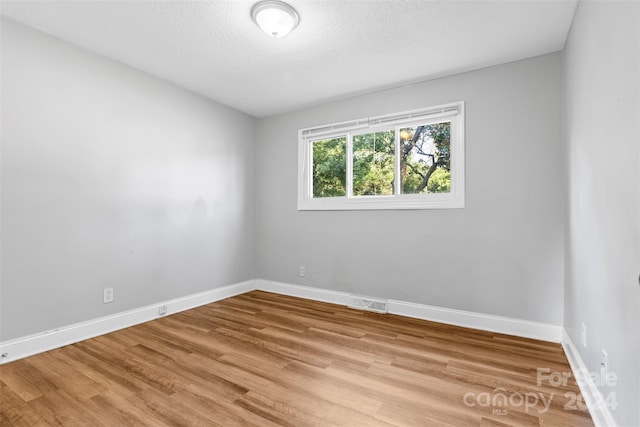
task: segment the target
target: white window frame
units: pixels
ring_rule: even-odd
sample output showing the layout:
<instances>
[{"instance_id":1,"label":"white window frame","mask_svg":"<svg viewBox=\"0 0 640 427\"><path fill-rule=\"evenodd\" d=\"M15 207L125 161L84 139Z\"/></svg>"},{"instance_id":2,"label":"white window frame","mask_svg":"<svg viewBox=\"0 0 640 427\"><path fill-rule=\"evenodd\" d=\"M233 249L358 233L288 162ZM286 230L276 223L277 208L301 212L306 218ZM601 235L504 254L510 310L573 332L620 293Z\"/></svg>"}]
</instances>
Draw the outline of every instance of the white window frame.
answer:
<instances>
[{"instance_id":1,"label":"white window frame","mask_svg":"<svg viewBox=\"0 0 640 427\"><path fill-rule=\"evenodd\" d=\"M464 208L465 167L464 138L464 101L416 110L361 119L302 129L298 133L299 140L298 153L298 210L374 210L397 209L451 209ZM450 137L451 187L448 193L400 194L400 142L397 136L401 127L424 125L450 120L451 126ZM393 195L352 196L353 162L352 140L355 135L391 129L395 129L395 190ZM312 194L312 150L313 142L337 137L346 137L347 163L346 196L314 198Z\"/></svg>"}]
</instances>

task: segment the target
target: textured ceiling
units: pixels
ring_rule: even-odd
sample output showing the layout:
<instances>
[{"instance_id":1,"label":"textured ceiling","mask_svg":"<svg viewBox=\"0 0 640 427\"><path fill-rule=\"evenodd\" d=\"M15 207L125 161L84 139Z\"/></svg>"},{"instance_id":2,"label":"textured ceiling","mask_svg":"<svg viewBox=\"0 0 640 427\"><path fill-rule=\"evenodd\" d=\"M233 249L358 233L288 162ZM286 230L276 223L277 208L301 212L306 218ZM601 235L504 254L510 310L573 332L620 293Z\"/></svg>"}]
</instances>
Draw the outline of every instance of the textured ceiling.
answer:
<instances>
[{"instance_id":1,"label":"textured ceiling","mask_svg":"<svg viewBox=\"0 0 640 427\"><path fill-rule=\"evenodd\" d=\"M518 0L428 1L335 1L288 0L301 16L300 26L283 39L270 39L250 19L250 10L255 1L233 0L198 1L86 1L2 1L2 15L124 63L255 116L262 117L296 109L330 100L485 67L561 50L570 26L576 4L575 0L549 0L527 1Z\"/></svg>"}]
</instances>

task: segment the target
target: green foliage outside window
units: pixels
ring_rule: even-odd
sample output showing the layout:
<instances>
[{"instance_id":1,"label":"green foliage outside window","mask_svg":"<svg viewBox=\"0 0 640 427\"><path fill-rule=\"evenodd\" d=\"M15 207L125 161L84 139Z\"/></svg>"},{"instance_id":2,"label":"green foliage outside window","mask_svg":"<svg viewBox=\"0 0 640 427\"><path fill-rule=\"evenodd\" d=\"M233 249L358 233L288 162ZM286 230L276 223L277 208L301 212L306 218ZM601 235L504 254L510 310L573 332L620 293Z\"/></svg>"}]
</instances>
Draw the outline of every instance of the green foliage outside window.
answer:
<instances>
[{"instance_id":1,"label":"green foliage outside window","mask_svg":"<svg viewBox=\"0 0 640 427\"><path fill-rule=\"evenodd\" d=\"M317 141L313 143L313 197L334 197L346 195L346 137L336 138Z\"/></svg>"},{"instance_id":2,"label":"green foliage outside window","mask_svg":"<svg viewBox=\"0 0 640 427\"><path fill-rule=\"evenodd\" d=\"M392 195L394 191L393 185L394 177L394 161L395 157L394 148L395 132L392 130L380 132L357 135L353 137L353 196L378 195Z\"/></svg>"},{"instance_id":3,"label":"green foliage outside window","mask_svg":"<svg viewBox=\"0 0 640 427\"><path fill-rule=\"evenodd\" d=\"M400 165L401 193L406 194L437 193L449 192L451 183L450 172L450 121L426 125L400 128L398 133L400 152ZM352 140L353 158L353 196L393 195L395 186L395 129L384 131L354 135ZM313 198L346 196L347 139L345 137L313 141Z\"/></svg>"},{"instance_id":4,"label":"green foliage outside window","mask_svg":"<svg viewBox=\"0 0 640 427\"><path fill-rule=\"evenodd\" d=\"M401 150L400 169L402 193L437 193L450 191L450 121L422 126L401 128L399 133Z\"/></svg>"}]
</instances>

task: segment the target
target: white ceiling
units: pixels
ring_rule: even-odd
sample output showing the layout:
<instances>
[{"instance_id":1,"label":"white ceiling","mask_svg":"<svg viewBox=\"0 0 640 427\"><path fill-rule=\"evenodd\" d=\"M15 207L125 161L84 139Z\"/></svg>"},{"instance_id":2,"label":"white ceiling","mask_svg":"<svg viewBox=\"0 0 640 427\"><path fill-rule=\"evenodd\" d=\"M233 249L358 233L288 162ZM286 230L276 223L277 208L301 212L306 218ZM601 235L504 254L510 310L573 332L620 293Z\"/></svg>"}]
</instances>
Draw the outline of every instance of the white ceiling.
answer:
<instances>
[{"instance_id":1,"label":"white ceiling","mask_svg":"<svg viewBox=\"0 0 640 427\"><path fill-rule=\"evenodd\" d=\"M387 0L383 1L287 0L300 14L300 25L284 39L270 39L251 20L250 9L257 0L171 1L2 1L2 15L124 63L255 116L262 117L300 108L330 100L476 69L562 50L572 20L577 0L479 0L465 1Z\"/></svg>"}]
</instances>

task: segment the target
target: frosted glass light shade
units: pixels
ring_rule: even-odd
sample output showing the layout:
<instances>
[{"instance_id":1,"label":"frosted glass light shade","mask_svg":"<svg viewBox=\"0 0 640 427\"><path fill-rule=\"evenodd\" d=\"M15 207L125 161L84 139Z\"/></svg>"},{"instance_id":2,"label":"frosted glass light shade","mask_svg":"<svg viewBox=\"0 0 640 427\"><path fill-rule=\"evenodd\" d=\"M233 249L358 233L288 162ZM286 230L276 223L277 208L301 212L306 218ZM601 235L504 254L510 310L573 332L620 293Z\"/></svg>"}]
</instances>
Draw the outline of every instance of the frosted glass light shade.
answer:
<instances>
[{"instance_id":1,"label":"frosted glass light shade","mask_svg":"<svg viewBox=\"0 0 640 427\"><path fill-rule=\"evenodd\" d=\"M252 18L261 29L268 35L275 38L283 37L296 27L299 22L299 17L296 11L289 5L283 2L275 0L267 0L255 4L252 9Z\"/></svg>"}]
</instances>

